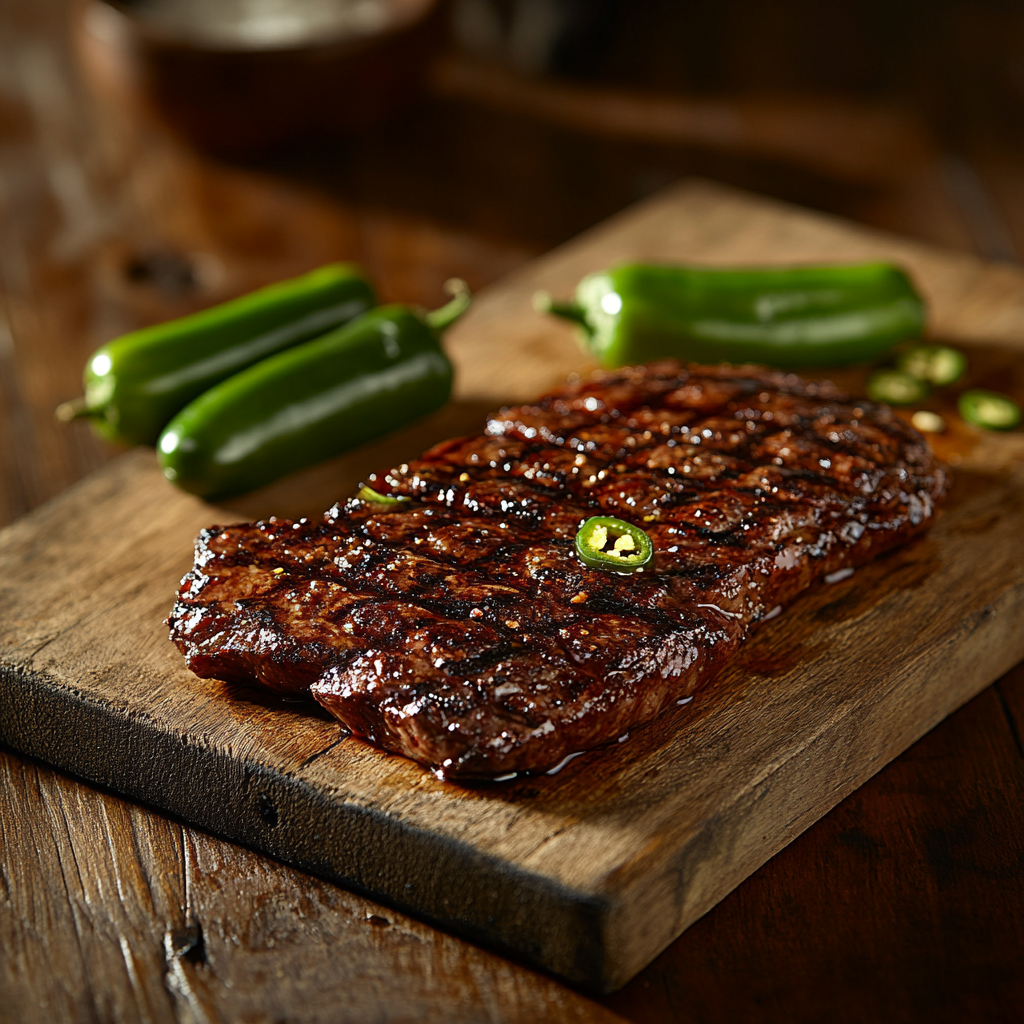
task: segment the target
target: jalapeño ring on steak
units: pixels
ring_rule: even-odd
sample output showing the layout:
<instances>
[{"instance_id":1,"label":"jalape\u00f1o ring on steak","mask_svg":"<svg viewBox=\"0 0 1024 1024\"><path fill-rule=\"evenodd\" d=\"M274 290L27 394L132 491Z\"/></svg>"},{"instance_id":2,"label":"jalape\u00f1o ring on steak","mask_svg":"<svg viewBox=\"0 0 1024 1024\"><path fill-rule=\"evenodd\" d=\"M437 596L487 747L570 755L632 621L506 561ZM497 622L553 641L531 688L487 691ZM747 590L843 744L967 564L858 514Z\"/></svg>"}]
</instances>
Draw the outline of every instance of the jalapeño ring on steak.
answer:
<instances>
[{"instance_id":1,"label":"jalape\u00f1o ring on steak","mask_svg":"<svg viewBox=\"0 0 1024 1024\"><path fill-rule=\"evenodd\" d=\"M458 779L549 769L571 753L600 746L694 693L730 660L750 627L823 576L858 565L928 529L947 479L923 438L884 406L851 400L831 386L755 367L684 367L668 361L596 373L522 406L503 409L489 420L485 433L440 444L415 461L369 478L366 493L332 508L321 521L268 521L205 530L197 540L195 568L184 578L169 622L172 639L199 676L262 683L278 691L310 693L357 736ZM589 567L578 557L574 540L587 519L622 520L651 540L655 560L642 572L624 573Z\"/></svg>"},{"instance_id":2,"label":"jalape\u00f1o ring on steak","mask_svg":"<svg viewBox=\"0 0 1024 1024\"><path fill-rule=\"evenodd\" d=\"M613 517L598 516L590 518L583 523L575 537L575 545L578 557L589 567L621 572L643 571L653 560L653 546L645 533L634 525Z\"/></svg>"}]
</instances>

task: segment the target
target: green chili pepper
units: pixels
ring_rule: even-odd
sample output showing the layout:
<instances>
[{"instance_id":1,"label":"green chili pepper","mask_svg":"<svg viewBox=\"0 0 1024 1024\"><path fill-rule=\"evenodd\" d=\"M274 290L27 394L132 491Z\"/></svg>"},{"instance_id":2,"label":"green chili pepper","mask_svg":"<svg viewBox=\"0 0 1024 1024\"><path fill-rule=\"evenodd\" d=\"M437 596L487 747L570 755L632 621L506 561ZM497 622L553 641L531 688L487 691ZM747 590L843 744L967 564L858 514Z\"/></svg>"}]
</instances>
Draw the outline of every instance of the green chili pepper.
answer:
<instances>
[{"instance_id":1,"label":"green chili pepper","mask_svg":"<svg viewBox=\"0 0 1024 1024\"><path fill-rule=\"evenodd\" d=\"M930 345L917 345L901 355L897 363L900 370L937 387L947 386L960 379L967 367L967 359L963 353L951 347Z\"/></svg>"},{"instance_id":2,"label":"green chili pepper","mask_svg":"<svg viewBox=\"0 0 1024 1024\"><path fill-rule=\"evenodd\" d=\"M399 305L380 307L326 335L261 361L201 395L174 417L161 435L156 449L164 475L180 487L208 499L220 499L253 490L288 473L323 460L394 429L442 406L450 395L453 372L439 341L442 331L469 306L469 294L459 281L454 299L442 309L424 314Z\"/></svg>"},{"instance_id":3,"label":"green chili pepper","mask_svg":"<svg viewBox=\"0 0 1024 1024\"><path fill-rule=\"evenodd\" d=\"M992 430L1008 430L1020 425L1022 418L1022 412L1019 406L1007 396L995 392L979 389L974 389L963 393L958 399L958 408L963 419L969 423L982 428Z\"/></svg>"},{"instance_id":4,"label":"green chili pepper","mask_svg":"<svg viewBox=\"0 0 1024 1024\"><path fill-rule=\"evenodd\" d=\"M377 300L372 287L351 264L332 264L297 278L276 284L201 312L124 335L100 347L91 358L84 373L85 397L58 407L57 416L65 420L88 416L102 437L125 444L153 444L168 421L191 400L223 380L266 357L325 333L371 309Z\"/></svg>"},{"instance_id":5,"label":"green chili pepper","mask_svg":"<svg viewBox=\"0 0 1024 1024\"><path fill-rule=\"evenodd\" d=\"M652 542L645 532L632 524L613 517L592 517L584 522L575 538L575 545L578 556L588 567L626 573L640 571L653 561L654 554Z\"/></svg>"},{"instance_id":6,"label":"green chili pepper","mask_svg":"<svg viewBox=\"0 0 1024 1024\"><path fill-rule=\"evenodd\" d=\"M904 371L891 369L878 371L870 376L867 382L867 393L872 400L895 405L910 405L918 403L927 398L930 392L928 384L923 380Z\"/></svg>"},{"instance_id":7,"label":"green chili pepper","mask_svg":"<svg viewBox=\"0 0 1024 1024\"><path fill-rule=\"evenodd\" d=\"M873 359L898 342L919 335L924 323L924 305L905 272L890 264L872 263L855 265L752 269L725 269L627 263L581 279L574 302L557 302L542 293L535 298L536 307L578 323L589 349L604 367L613 367L667 357L704 362L754 362L783 367L838 365Z\"/></svg>"},{"instance_id":8,"label":"green chili pepper","mask_svg":"<svg viewBox=\"0 0 1024 1024\"><path fill-rule=\"evenodd\" d=\"M363 483L355 496L362 501L386 505L396 505L410 501L408 497L404 496L384 495Z\"/></svg>"}]
</instances>

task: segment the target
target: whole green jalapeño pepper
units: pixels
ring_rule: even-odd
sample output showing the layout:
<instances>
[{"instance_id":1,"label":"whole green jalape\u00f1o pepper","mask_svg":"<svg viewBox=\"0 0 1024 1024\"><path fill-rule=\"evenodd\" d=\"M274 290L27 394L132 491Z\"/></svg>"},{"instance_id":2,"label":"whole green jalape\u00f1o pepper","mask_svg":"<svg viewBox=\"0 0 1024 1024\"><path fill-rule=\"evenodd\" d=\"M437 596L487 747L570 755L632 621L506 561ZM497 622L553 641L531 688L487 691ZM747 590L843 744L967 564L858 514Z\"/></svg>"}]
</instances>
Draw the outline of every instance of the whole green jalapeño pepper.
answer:
<instances>
[{"instance_id":1,"label":"whole green jalape\u00f1o pepper","mask_svg":"<svg viewBox=\"0 0 1024 1024\"><path fill-rule=\"evenodd\" d=\"M648 535L641 529L625 521L612 517L592 517L585 521L575 537L575 545L578 556L588 567L622 573L636 572L651 564L654 556L653 545Z\"/></svg>"},{"instance_id":2,"label":"whole green jalape\u00f1o pepper","mask_svg":"<svg viewBox=\"0 0 1024 1024\"><path fill-rule=\"evenodd\" d=\"M699 362L752 362L784 367L839 365L873 359L900 341L919 335L924 323L924 305L905 272L887 263L779 268L727 269L629 263L581 279L573 302L560 302L540 294L535 301L538 308L577 322L589 349L603 366L612 367L670 357Z\"/></svg>"},{"instance_id":3,"label":"whole green jalape\u00f1o pepper","mask_svg":"<svg viewBox=\"0 0 1024 1024\"><path fill-rule=\"evenodd\" d=\"M450 395L454 371L440 344L440 334L469 306L469 294L460 281L451 302L430 314L395 305L379 307L333 332L259 362L199 396L172 419L157 442L158 457L164 476L185 490L213 501L248 492L287 474L336 455L440 408Z\"/></svg>"},{"instance_id":4,"label":"whole green jalape\u00f1o pepper","mask_svg":"<svg viewBox=\"0 0 1024 1024\"><path fill-rule=\"evenodd\" d=\"M91 357L84 374L85 397L57 408L59 419L90 418L100 435L123 444L153 444L168 421L185 405L211 387L264 358L328 332L372 308L376 301L373 288L352 264L337 263L176 320L135 331L102 345Z\"/></svg>"}]
</instances>

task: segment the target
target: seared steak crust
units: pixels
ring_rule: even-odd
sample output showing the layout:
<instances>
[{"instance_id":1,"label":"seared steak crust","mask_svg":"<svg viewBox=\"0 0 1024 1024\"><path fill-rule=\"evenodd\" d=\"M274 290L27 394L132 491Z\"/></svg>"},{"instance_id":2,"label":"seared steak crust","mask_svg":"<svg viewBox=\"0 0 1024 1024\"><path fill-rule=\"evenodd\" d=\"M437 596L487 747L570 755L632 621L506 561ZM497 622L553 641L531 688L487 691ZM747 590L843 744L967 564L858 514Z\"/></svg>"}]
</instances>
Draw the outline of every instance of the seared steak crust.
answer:
<instances>
[{"instance_id":1,"label":"seared steak crust","mask_svg":"<svg viewBox=\"0 0 1024 1024\"><path fill-rule=\"evenodd\" d=\"M922 438L884 407L852 401L831 386L750 367L684 368L671 361L601 373L491 417L483 435L444 442L417 461L370 478L372 488L410 501L388 507L351 498L317 522L276 520L204 530L169 621L173 640L199 676L258 681L280 691L309 691L356 735L455 777L482 777L549 768L570 753L608 742L692 693L728 660L751 626L825 574L860 564L929 527L947 479ZM624 576L584 566L574 553L573 538L585 517L612 514L647 530L656 550L654 569Z\"/></svg>"}]
</instances>

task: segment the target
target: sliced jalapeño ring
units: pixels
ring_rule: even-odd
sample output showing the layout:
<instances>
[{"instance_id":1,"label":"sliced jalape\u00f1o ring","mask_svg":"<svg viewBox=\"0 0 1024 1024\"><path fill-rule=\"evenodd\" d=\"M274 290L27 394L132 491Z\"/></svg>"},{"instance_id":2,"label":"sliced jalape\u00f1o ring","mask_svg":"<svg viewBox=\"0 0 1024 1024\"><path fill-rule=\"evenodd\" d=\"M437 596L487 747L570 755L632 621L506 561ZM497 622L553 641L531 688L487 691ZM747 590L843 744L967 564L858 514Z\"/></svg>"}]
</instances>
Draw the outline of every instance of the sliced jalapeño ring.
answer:
<instances>
[{"instance_id":1,"label":"sliced jalape\u00f1o ring","mask_svg":"<svg viewBox=\"0 0 1024 1024\"><path fill-rule=\"evenodd\" d=\"M653 562L654 550L649 536L641 529L618 518L601 516L587 519L576 534L575 545L578 556L588 567L623 573L640 571Z\"/></svg>"},{"instance_id":2,"label":"sliced jalape\u00f1o ring","mask_svg":"<svg viewBox=\"0 0 1024 1024\"><path fill-rule=\"evenodd\" d=\"M1022 419L1022 409L1008 396L983 389L975 389L964 392L959 398L958 407L962 418L970 424L989 430L1009 430L1019 425Z\"/></svg>"},{"instance_id":3,"label":"sliced jalape\u00f1o ring","mask_svg":"<svg viewBox=\"0 0 1024 1024\"><path fill-rule=\"evenodd\" d=\"M959 380L963 375L967 366L967 358L962 352L949 346L931 345L918 345L911 348L900 357L897 365L899 370L937 387L945 387Z\"/></svg>"},{"instance_id":4,"label":"sliced jalape\u00f1o ring","mask_svg":"<svg viewBox=\"0 0 1024 1024\"><path fill-rule=\"evenodd\" d=\"M912 405L923 401L928 397L930 389L927 382L902 370L887 369L875 372L867 381L867 394L873 401L887 403L891 405Z\"/></svg>"}]
</instances>

